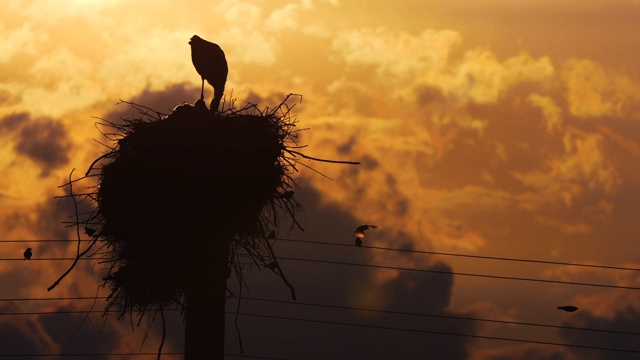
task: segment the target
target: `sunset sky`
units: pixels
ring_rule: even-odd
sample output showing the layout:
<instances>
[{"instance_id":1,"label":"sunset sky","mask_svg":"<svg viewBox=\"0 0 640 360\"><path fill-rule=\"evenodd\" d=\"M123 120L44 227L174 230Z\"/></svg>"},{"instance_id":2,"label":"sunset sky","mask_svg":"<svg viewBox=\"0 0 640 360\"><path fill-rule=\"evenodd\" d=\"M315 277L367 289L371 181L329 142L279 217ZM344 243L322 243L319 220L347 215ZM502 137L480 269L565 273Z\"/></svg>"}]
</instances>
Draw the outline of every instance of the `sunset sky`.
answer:
<instances>
[{"instance_id":1,"label":"sunset sky","mask_svg":"<svg viewBox=\"0 0 640 360\"><path fill-rule=\"evenodd\" d=\"M34 240L75 239L75 229L62 225L72 214L73 204L55 200L73 167L79 177L104 150L106 141L94 124L99 119L136 116L119 98L168 113L177 105L199 99L201 81L191 62L189 39L196 34L221 46L230 65L225 100L274 107L290 93L302 94L294 109L306 155L362 162L359 166L304 162L328 177L301 168L296 196L306 210L300 220L305 232L279 231L282 238L353 245L353 230L360 224L377 224L364 238L364 245L438 252L611 266L637 270L620 270L492 260L280 241L273 248L278 256L433 270L442 273L416 272L286 260L282 264L302 303L308 303L640 333L640 230L638 226L640 188L640 0L397 0L204 1L80 0L32 1L4 1L0 24L0 240L25 240L0 243L0 259L0 272L0 299L107 296L107 289L99 289L103 266L84 260L52 293L46 290L72 261L21 261L25 247L33 248L34 258L74 258L76 243L41 243ZM244 300L239 309L247 313L427 331L422 333L242 316L237 320L246 354L283 359L559 359L636 359L640 350L640 335L594 332L478 321L396 315ZM94 313L83 323L84 314L5 315L1 313L91 310L93 300L0 301L0 356L1 354L121 353L156 352L162 335L157 320L143 346L144 327ZM271 272L252 269L243 296L290 301L288 290ZM184 326L178 313L168 319L166 352L183 352ZM457 274L479 274L632 287L625 289L484 278ZM233 314L228 316L226 352L240 353ZM629 350L636 353L546 345L534 341ZM557 311L559 305L577 305L577 313ZM485 337L520 339L532 342L490 340ZM212 99L212 87L205 84L205 99ZM105 302L98 299L92 310L102 310ZM231 298L227 309L235 312L237 303ZM432 332L464 334L470 336L438 335Z\"/></svg>"}]
</instances>

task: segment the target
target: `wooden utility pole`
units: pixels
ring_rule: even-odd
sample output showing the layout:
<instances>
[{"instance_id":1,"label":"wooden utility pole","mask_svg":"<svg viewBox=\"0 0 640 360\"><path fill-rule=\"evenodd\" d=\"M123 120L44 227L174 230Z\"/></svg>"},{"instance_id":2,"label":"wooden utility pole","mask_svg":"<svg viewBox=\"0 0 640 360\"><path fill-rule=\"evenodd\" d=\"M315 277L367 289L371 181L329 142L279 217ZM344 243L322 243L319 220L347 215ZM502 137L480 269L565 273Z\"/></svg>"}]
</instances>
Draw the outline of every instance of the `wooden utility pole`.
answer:
<instances>
[{"instance_id":1,"label":"wooden utility pole","mask_svg":"<svg viewBox=\"0 0 640 360\"><path fill-rule=\"evenodd\" d=\"M194 242L197 246L194 250L193 261L190 265L190 276L186 290L186 319L185 342L185 360L206 359L224 359L225 325L225 308L226 286L229 252L228 239L209 237L203 237Z\"/></svg>"}]
</instances>

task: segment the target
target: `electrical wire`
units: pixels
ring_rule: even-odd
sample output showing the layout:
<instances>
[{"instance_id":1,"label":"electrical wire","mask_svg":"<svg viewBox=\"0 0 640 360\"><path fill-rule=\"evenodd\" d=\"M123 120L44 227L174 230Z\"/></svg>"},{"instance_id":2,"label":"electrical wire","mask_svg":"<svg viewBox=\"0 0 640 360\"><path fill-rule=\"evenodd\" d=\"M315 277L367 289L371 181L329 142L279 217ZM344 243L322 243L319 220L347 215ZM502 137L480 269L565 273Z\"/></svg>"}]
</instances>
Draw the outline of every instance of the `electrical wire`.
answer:
<instances>
[{"instance_id":1,"label":"electrical wire","mask_svg":"<svg viewBox=\"0 0 640 360\"><path fill-rule=\"evenodd\" d=\"M61 310L57 311L49 311L27 312L0 312L0 316L14 316L37 315L52 315L75 314L100 313L121 313L121 310ZM162 310L173 311L180 311L184 309L180 308L166 308ZM155 308L151 310L156 310Z\"/></svg>"},{"instance_id":2,"label":"electrical wire","mask_svg":"<svg viewBox=\"0 0 640 360\"><path fill-rule=\"evenodd\" d=\"M562 262L546 260L502 257L465 254L420 250L402 249L398 248L375 246L362 245L361 248L397 252L417 254L424 254L446 256L472 258L488 260L532 263L552 265L570 266L581 267L596 268L613 270L640 271L640 268L634 268L617 266ZM351 244L318 241L306 240L287 238L276 238L278 241L321 245L347 247L353 248L355 246ZM0 240L0 243L35 243L58 242L77 242L78 240ZM94 240L79 240L85 242L90 242ZM15 260L13 259L0 259L1 260ZM18 261L23 259L14 259Z\"/></svg>"},{"instance_id":3,"label":"electrical wire","mask_svg":"<svg viewBox=\"0 0 640 360\"><path fill-rule=\"evenodd\" d=\"M289 257L278 257L279 259L296 261L309 262L328 264L352 266L386 269L406 271L452 275L476 277L496 279L550 283L570 285L597 287L633 290L640 290L639 287L589 283L575 282L556 280L529 278L503 276L483 274L468 273L460 272L410 268L391 266L355 263L335 261L312 259Z\"/></svg>"},{"instance_id":4,"label":"electrical wire","mask_svg":"<svg viewBox=\"0 0 640 360\"><path fill-rule=\"evenodd\" d=\"M558 346L606 351L630 353L636 353L640 354L638 350L611 348L587 345L571 344L532 340L500 337L457 333L452 332L438 331L381 326L322 320L305 319L292 317L277 316L260 314L247 313L239 312L240 316L258 317L263 318L294 321L315 323L322 324L347 326L365 328L388 330L421 333L451 336L467 337L472 338L503 341L536 344L543 345ZM229 314L237 314L234 312L225 312Z\"/></svg>"},{"instance_id":5,"label":"electrical wire","mask_svg":"<svg viewBox=\"0 0 640 360\"><path fill-rule=\"evenodd\" d=\"M350 310L372 312L386 314L403 315L421 317L427 317L462 320L486 322L515 325L550 328L596 332L629 335L636 335L640 336L640 332L634 332L588 328L535 323L522 322L503 320L458 316L421 313L374 309L357 307L334 305L282 300L268 299L248 297L242 297L242 300L259 301L263 302L278 303L314 307Z\"/></svg>"},{"instance_id":6,"label":"electrical wire","mask_svg":"<svg viewBox=\"0 0 640 360\"><path fill-rule=\"evenodd\" d=\"M459 257L473 258L489 260L506 261L516 262L535 263L553 265L571 266L582 267L597 268L615 270L640 271L640 268L634 268L614 266L577 263L562 262L534 259L512 258L505 257L487 256L453 253L419 250L415 250L375 246L361 245L361 248L389 251L418 254L424 254ZM278 241L312 244L347 247L353 248L355 245L350 244L327 242L306 240L285 238L277 238Z\"/></svg>"},{"instance_id":7,"label":"electrical wire","mask_svg":"<svg viewBox=\"0 0 640 360\"><path fill-rule=\"evenodd\" d=\"M337 309L373 312L386 314L441 318L456 320L462 320L486 322L537 327L564 329L628 335L640 335L640 332L635 332L612 330L567 326L513 321L459 316L398 311L367 308L324 304L282 300L247 297L242 297L243 300L257 301L293 305ZM0 313L0 316L5 315L9 316L26 315L40 315L84 313L104 313L104 311L97 310L85 311L73 310L75 311L27 312L22 312ZM0 301L30 301L71 300L84 300L105 299L108 297L104 296L102 297L79 297L57 298L35 298L31 299L23 298L0 298ZM164 309L167 310L183 310L180 308L175 309ZM113 309L111 312L117 312Z\"/></svg>"},{"instance_id":8,"label":"electrical wire","mask_svg":"<svg viewBox=\"0 0 640 360\"><path fill-rule=\"evenodd\" d=\"M38 357L86 357L109 356L156 356L157 358L158 353L73 353L69 354L0 354L0 358L3 357L23 357L27 358ZM169 353L164 353L161 355L184 355L184 353L176 352Z\"/></svg>"},{"instance_id":9,"label":"electrical wire","mask_svg":"<svg viewBox=\"0 0 640 360\"><path fill-rule=\"evenodd\" d=\"M396 270L417 272L464 276L485 278L505 280L525 281L534 282L550 283L568 285L596 287L619 289L632 290L640 290L640 287L604 284L599 284L567 281L542 279L505 276L471 273L425 269L408 268L402 267L368 264L355 263L315 259L311 259L291 257L278 257L279 259L297 261L319 263L339 265L353 266L374 268ZM29 261L75 261L77 258L33 258ZM0 258L0 260L13 260L28 261L26 259L10 258ZM101 260L98 258L80 258L80 260Z\"/></svg>"},{"instance_id":10,"label":"electrical wire","mask_svg":"<svg viewBox=\"0 0 640 360\"><path fill-rule=\"evenodd\" d=\"M79 357L114 356L157 356L157 353L84 353L82 354L0 354L0 358L5 357L75 357ZM237 357L254 359L273 360L290 360L283 358L269 357L254 355L224 353L225 356ZM184 355L184 353L176 352L170 353L162 353L162 355Z\"/></svg>"},{"instance_id":11,"label":"electrical wire","mask_svg":"<svg viewBox=\"0 0 640 360\"><path fill-rule=\"evenodd\" d=\"M41 298L0 298L0 301L51 301L72 300L89 300L102 299L106 299L109 297L105 296L94 296L90 297L63 297Z\"/></svg>"}]
</instances>

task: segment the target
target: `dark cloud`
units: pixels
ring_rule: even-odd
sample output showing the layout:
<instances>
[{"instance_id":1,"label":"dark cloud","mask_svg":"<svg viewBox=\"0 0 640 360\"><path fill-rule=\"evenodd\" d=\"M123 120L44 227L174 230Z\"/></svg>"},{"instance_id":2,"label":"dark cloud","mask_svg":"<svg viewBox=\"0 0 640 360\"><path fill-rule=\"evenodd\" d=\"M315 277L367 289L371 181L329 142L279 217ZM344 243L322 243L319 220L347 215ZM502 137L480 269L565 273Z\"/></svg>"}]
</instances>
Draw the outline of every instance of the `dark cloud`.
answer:
<instances>
[{"instance_id":1,"label":"dark cloud","mask_svg":"<svg viewBox=\"0 0 640 360\"><path fill-rule=\"evenodd\" d=\"M184 103L189 103L193 104L199 97L199 89L186 83L170 84L163 90L151 90L147 88L138 95L130 99L121 99L126 101L141 105L150 109L150 115L155 116L154 110L162 114L168 114L177 106ZM139 118L140 113L126 104L118 104L112 111L104 115L104 119L118 124L123 119L132 119Z\"/></svg>"},{"instance_id":2,"label":"dark cloud","mask_svg":"<svg viewBox=\"0 0 640 360\"><path fill-rule=\"evenodd\" d=\"M19 326L15 323L7 321L4 321L0 323L0 333L2 337L2 341L3 345L2 350L2 355L10 355L14 354L19 355L34 354L47 353L48 348L34 338L34 334L26 329ZM1 313L8 311L6 309L0 308ZM31 320L27 320L27 322L31 322Z\"/></svg>"},{"instance_id":3,"label":"dark cloud","mask_svg":"<svg viewBox=\"0 0 640 360\"><path fill-rule=\"evenodd\" d=\"M71 144L66 127L61 123L48 118L40 118L36 119L32 118L26 113L20 113L7 116L0 121L0 135L8 135L13 138L15 151L19 154L25 156L38 165L41 170L41 176L48 176L50 172L68 163Z\"/></svg>"},{"instance_id":4,"label":"dark cloud","mask_svg":"<svg viewBox=\"0 0 640 360\"><path fill-rule=\"evenodd\" d=\"M562 337L570 344L577 345L583 345L606 348L628 350L634 351L637 353L614 352L572 348L569 350L577 355L578 358L586 360L598 360L613 359L626 360L637 359L640 351L640 338L636 335L630 335L614 333L597 333L585 331L579 331L564 329L561 332ZM600 317L595 315L589 311L581 309L561 325L565 326L589 328L628 332L638 332L638 324L640 324L640 312L635 308L631 306L628 306L619 308L611 318Z\"/></svg>"},{"instance_id":5,"label":"dark cloud","mask_svg":"<svg viewBox=\"0 0 640 360\"><path fill-rule=\"evenodd\" d=\"M17 104L22 100L21 96L13 94L10 92L6 90L0 90L0 105L7 106L15 105Z\"/></svg>"},{"instance_id":6,"label":"dark cloud","mask_svg":"<svg viewBox=\"0 0 640 360\"><path fill-rule=\"evenodd\" d=\"M248 95L243 99L236 102L235 106L240 108L248 103L257 105L258 109L262 110L266 108L272 109L282 103L286 98L286 103L290 108L301 101L301 97L297 96L292 96L287 99L287 94L282 92L272 92L266 95L267 96L262 96L255 92L250 91Z\"/></svg>"},{"instance_id":7,"label":"dark cloud","mask_svg":"<svg viewBox=\"0 0 640 360\"><path fill-rule=\"evenodd\" d=\"M498 350L494 352L498 354L485 357L483 357L483 360L538 360L542 359L549 360L565 360L574 359L561 350L548 347L549 346L520 346L518 347L511 348L504 350Z\"/></svg>"},{"instance_id":8,"label":"dark cloud","mask_svg":"<svg viewBox=\"0 0 640 360\"><path fill-rule=\"evenodd\" d=\"M30 217L29 227L41 238L46 239L73 239L77 238L75 226L69 227L68 224L75 221L76 207L72 199L68 197L61 199L57 199L52 196L35 206L34 216ZM84 197L76 196L77 206L80 222L88 217L88 213L92 211L94 205L88 198ZM82 182L75 182L74 193L83 193L86 189L81 188ZM69 195L69 189L65 187L64 192L58 195Z\"/></svg>"},{"instance_id":9,"label":"dark cloud","mask_svg":"<svg viewBox=\"0 0 640 360\"><path fill-rule=\"evenodd\" d=\"M337 147L337 152L342 155L350 154L353 148L356 144L356 138L353 134L349 139L350 140L346 141L342 144Z\"/></svg>"},{"instance_id":10,"label":"dark cloud","mask_svg":"<svg viewBox=\"0 0 640 360\"><path fill-rule=\"evenodd\" d=\"M441 103L447 100L441 90L429 85L424 85L416 88L416 98L418 105L422 107L426 107L434 103Z\"/></svg>"},{"instance_id":11,"label":"dark cloud","mask_svg":"<svg viewBox=\"0 0 640 360\"><path fill-rule=\"evenodd\" d=\"M119 335L114 329L113 324L105 325L100 319L96 319L96 316L91 316L95 319L85 319L85 315L81 314L61 314L53 316L41 316L39 320L42 324L44 329L51 337L53 341L59 345L62 353L91 353L96 354L113 352L119 342ZM94 358L102 360L108 359L107 355ZM72 309L58 309L59 311L70 310Z\"/></svg>"},{"instance_id":12,"label":"dark cloud","mask_svg":"<svg viewBox=\"0 0 640 360\"><path fill-rule=\"evenodd\" d=\"M470 338L415 332L366 328L370 326L404 328L425 331L473 334L477 326L473 321L449 321L437 318L381 314L296 305L286 305L246 300L241 303L241 312L245 312L325 321L361 324L366 327L308 323L286 320L240 317L239 322L246 353L289 358L322 359L332 358L419 359L427 358L448 359L465 359L471 342ZM446 309L450 304L453 274L408 273L402 272L395 279L380 283L369 268L283 260L283 269L296 290L299 302L374 308L439 315L457 315ZM353 244L353 230L361 223L349 214L334 205L321 205L321 196L314 189L304 189L296 195L304 207L306 216L302 223L307 231L289 234L291 238ZM366 264L373 262L374 251L364 248L305 245L282 241L276 243L276 256L292 257ZM288 300L289 292L274 274L264 271L256 272L247 277L248 291L244 291L243 296ZM233 328L233 316L228 316L227 348L232 352L238 351L238 340ZM440 262L425 267L436 271L451 272L451 267ZM368 236L384 236L380 229L370 231ZM231 300L227 307L235 310L235 301ZM406 239L398 238L399 243L410 243Z\"/></svg>"},{"instance_id":13,"label":"dark cloud","mask_svg":"<svg viewBox=\"0 0 640 360\"><path fill-rule=\"evenodd\" d=\"M9 115L0 120L0 130L2 133L13 132L19 130L22 125L29 121L30 117L28 113L25 112L21 113L17 113Z\"/></svg>"}]
</instances>

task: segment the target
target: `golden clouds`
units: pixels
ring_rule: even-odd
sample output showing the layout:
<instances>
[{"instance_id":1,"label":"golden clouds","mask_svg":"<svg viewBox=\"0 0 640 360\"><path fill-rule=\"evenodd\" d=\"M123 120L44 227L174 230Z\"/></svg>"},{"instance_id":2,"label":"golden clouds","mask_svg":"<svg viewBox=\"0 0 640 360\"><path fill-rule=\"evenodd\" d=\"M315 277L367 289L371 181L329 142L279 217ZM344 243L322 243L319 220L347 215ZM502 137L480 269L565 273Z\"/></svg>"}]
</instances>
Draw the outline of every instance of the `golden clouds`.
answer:
<instances>
[{"instance_id":1,"label":"golden clouds","mask_svg":"<svg viewBox=\"0 0 640 360\"><path fill-rule=\"evenodd\" d=\"M535 170L527 173L519 172L513 175L528 187L536 189L537 195L530 197L525 202L527 207L532 206L536 207L545 201L554 202L561 202L570 207L576 197L581 195L585 190L600 190L610 194L620 182L617 168L603 151L603 135L596 133L588 133L570 127L562 136L563 153L544 161L544 170Z\"/></svg>"},{"instance_id":2,"label":"golden clouds","mask_svg":"<svg viewBox=\"0 0 640 360\"><path fill-rule=\"evenodd\" d=\"M608 114L613 107L613 103L606 96L610 86L608 78L602 67L588 60L574 60L569 63L566 78L568 90L567 96L571 113L577 116L599 116Z\"/></svg>"},{"instance_id":3,"label":"golden clouds","mask_svg":"<svg viewBox=\"0 0 640 360\"><path fill-rule=\"evenodd\" d=\"M571 59L562 75L567 87L567 99L571 113L577 117L586 118L591 118L605 116L612 116L637 119L640 115L640 85L628 77L615 72L605 70L603 66L588 59Z\"/></svg>"},{"instance_id":4,"label":"golden clouds","mask_svg":"<svg viewBox=\"0 0 640 360\"><path fill-rule=\"evenodd\" d=\"M562 125L562 109L558 106L553 98L549 96L544 96L536 94L532 94L528 98L531 104L541 109L546 123L546 129L547 133L553 133L559 130Z\"/></svg>"},{"instance_id":5,"label":"golden clouds","mask_svg":"<svg viewBox=\"0 0 640 360\"><path fill-rule=\"evenodd\" d=\"M34 54L37 45L34 43L34 39L37 39L36 34L32 27L29 23L25 23L21 27L14 30L5 28L4 26L0 25L0 35L3 39L2 47L2 51L0 51L0 63L4 63L8 61L19 53L27 53ZM46 36L41 41L46 39Z\"/></svg>"},{"instance_id":6,"label":"golden clouds","mask_svg":"<svg viewBox=\"0 0 640 360\"><path fill-rule=\"evenodd\" d=\"M373 66L378 81L393 89L390 94L402 94L415 86L430 87L461 102L490 103L496 102L501 94L513 85L528 82L541 82L550 79L556 72L548 56L534 59L525 52L501 61L488 49L478 48L464 51L461 58L453 57L459 50L462 39L460 33L450 30L425 30L417 35L395 31L380 27L339 32L332 45L335 61L343 61L350 66L350 70L360 74L367 71L357 67Z\"/></svg>"},{"instance_id":7,"label":"golden clouds","mask_svg":"<svg viewBox=\"0 0 640 360\"><path fill-rule=\"evenodd\" d=\"M384 28L367 28L357 30L347 31L338 33L332 45L333 49L337 54L338 59L342 60L351 65L375 65L377 75L389 80L403 79L406 81L422 75L426 72L436 72L444 67L447 63L449 55L455 45L459 43L461 39L459 34L450 30L426 30L416 36L403 32L397 32Z\"/></svg>"},{"instance_id":8,"label":"golden clouds","mask_svg":"<svg viewBox=\"0 0 640 360\"><path fill-rule=\"evenodd\" d=\"M496 102L500 96L512 86L518 84L529 82L542 82L554 75L554 68L549 58L545 57L535 60L528 55L523 53L500 62L493 53L484 49L475 49L467 52L459 64L449 74L445 74L439 79L438 84L445 94L452 94L462 102L472 101L479 104Z\"/></svg>"}]
</instances>

